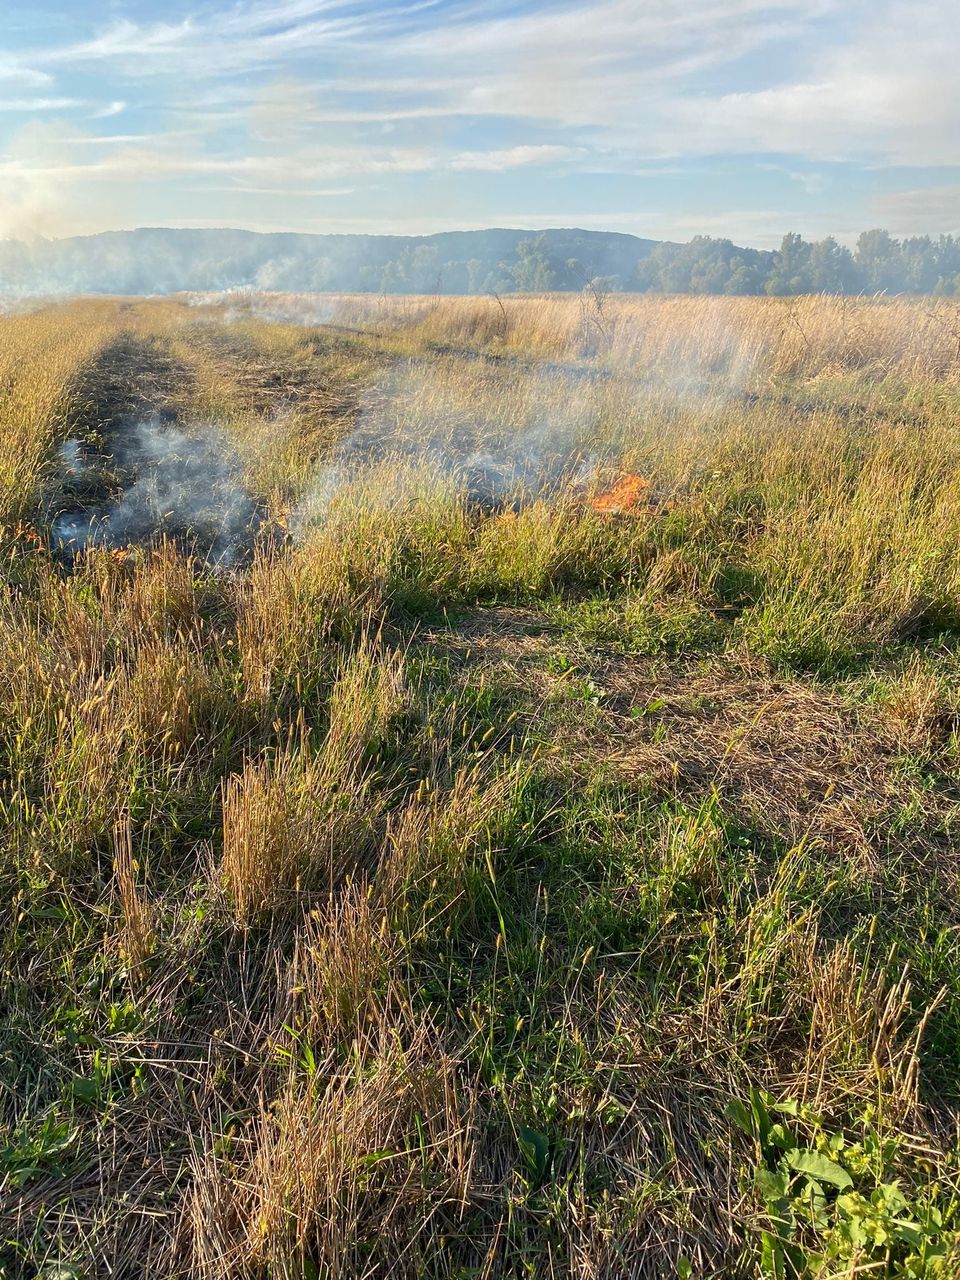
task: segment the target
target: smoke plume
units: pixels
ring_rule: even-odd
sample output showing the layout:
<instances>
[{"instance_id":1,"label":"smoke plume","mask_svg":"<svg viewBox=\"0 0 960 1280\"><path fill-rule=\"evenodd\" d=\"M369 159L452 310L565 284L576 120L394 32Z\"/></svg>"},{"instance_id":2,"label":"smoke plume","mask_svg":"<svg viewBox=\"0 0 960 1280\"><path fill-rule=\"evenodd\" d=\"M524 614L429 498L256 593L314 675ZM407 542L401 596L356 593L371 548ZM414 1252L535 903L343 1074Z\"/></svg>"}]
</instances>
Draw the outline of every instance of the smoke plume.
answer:
<instances>
[{"instance_id":1,"label":"smoke plume","mask_svg":"<svg viewBox=\"0 0 960 1280\"><path fill-rule=\"evenodd\" d=\"M93 457L80 441L69 441L61 447L61 458L67 479L67 490L87 499L79 509L61 511L52 524L55 547L69 557L90 546L125 547L170 539L199 555L211 566L224 567L236 562L250 548L263 516L258 504L242 485L238 460L224 433L208 425L191 433L155 418L138 423L118 442L111 459ZM96 492L106 487L98 467L108 463L120 480L120 492Z\"/></svg>"}]
</instances>

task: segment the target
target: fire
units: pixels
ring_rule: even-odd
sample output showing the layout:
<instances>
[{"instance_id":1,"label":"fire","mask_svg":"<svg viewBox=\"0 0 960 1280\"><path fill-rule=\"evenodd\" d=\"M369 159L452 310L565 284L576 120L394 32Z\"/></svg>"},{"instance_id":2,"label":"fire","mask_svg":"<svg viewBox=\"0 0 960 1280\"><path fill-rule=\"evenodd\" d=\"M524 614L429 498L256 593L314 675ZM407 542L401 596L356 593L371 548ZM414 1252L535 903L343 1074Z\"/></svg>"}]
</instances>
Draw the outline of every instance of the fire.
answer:
<instances>
[{"instance_id":1,"label":"fire","mask_svg":"<svg viewBox=\"0 0 960 1280\"><path fill-rule=\"evenodd\" d=\"M594 499L591 504L594 510L603 514L632 514L636 515L648 513L652 507L649 481L644 476L637 474L626 474L614 486Z\"/></svg>"},{"instance_id":2,"label":"fire","mask_svg":"<svg viewBox=\"0 0 960 1280\"><path fill-rule=\"evenodd\" d=\"M20 521L18 521L14 528L13 532L16 539L27 542L38 548L44 546L44 539L37 529L31 524Z\"/></svg>"}]
</instances>

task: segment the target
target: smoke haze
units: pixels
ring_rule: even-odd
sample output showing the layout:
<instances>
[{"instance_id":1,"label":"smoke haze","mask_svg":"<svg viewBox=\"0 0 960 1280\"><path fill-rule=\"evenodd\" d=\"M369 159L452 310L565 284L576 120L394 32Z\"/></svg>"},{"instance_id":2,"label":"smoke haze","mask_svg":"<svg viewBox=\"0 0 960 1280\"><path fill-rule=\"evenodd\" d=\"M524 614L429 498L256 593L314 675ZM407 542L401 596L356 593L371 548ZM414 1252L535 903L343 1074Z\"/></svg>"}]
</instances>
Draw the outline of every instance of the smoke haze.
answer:
<instances>
[{"instance_id":1,"label":"smoke haze","mask_svg":"<svg viewBox=\"0 0 960 1280\"><path fill-rule=\"evenodd\" d=\"M98 461L116 469L127 483L118 494L85 504L81 509L62 510L53 522L54 545L69 557L89 546L123 548L133 545L148 545L166 538L179 542L213 566L227 567L250 549L261 519L258 505L241 483L239 462L225 434L211 425L199 425L189 433L157 418L137 423L117 437L112 457ZM78 440L65 442L60 451L61 462L73 489L98 486L97 465Z\"/></svg>"}]
</instances>

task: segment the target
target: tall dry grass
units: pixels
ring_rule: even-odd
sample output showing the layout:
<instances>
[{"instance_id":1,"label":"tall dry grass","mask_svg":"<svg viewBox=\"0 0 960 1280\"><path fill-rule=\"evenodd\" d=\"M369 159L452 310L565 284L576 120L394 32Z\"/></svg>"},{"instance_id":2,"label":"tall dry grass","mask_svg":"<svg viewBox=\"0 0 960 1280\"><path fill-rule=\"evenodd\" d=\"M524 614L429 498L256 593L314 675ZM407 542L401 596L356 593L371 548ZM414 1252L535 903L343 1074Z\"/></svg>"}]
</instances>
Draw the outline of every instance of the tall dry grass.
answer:
<instances>
[{"instance_id":1,"label":"tall dry grass","mask_svg":"<svg viewBox=\"0 0 960 1280\"><path fill-rule=\"evenodd\" d=\"M119 332L120 324L115 303L84 302L34 312L0 317L0 385L3 389L0 422L0 525L30 510L45 460L57 438L63 434L70 416L82 413L83 405L77 401L84 372Z\"/></svg>"},{"instance_id":2,"label":"tall dry grass","mask_svg":"<svg viewBox=\"0 0 960 1280\"><path fill-rule=\"evenodd\" d=\"M490 297L442 297L346 295L260 295L241 305L236 313L247 318L270 317L309 327L323 322L351 326L383 336L403 335L420 343L565 359L595 357L629 365L642 372L670 366L703 374L757 368L763 373L801 377L851 371L868 378L894 376L907 380L945 380L954 384L960 375L960 310L954 301L923 298L847 298L825 295L796 298L735 298L609 294L598 312L593 299L567 294Z\"/></svg>"},{"instance_id":3,"label":"tall dry grass","mask_svg":"<svg viewBox=\"0 0 960 1280\"><path fill-rule=\"evenodd\" d=\"M369 790L369 772L394 717L402 710L405 698L402 658L365 639L344 664L329 696L326 730L318 750L312 751L305 731L301 742L291 742L274 757L248 762L242 773L225 781L223 789L223 875L239 924L248 925L271 908L279 908L298 892L328 894L348 877L361 871L371 849L379 804Z\"/></svg>"}]
</instances>

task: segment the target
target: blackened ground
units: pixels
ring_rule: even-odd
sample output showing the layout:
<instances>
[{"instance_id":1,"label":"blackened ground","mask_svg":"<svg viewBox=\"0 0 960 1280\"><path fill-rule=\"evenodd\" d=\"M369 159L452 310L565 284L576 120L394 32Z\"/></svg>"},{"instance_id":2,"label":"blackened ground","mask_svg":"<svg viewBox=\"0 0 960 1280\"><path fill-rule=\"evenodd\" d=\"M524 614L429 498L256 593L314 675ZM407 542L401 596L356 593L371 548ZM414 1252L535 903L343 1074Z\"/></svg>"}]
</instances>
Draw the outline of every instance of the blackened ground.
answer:
<instances>
[{"instance_id":1,"label":"blackened ground","mask_svg":"<svg viewBox=\"0 0 960 1280\"><path fill-rule=\"evenodd\" d=\"M214 425L185 419L182 395L190 374L156 343L127 339L110 349L90 377L74 436L60 446L58 467L48 503L52 550L68 563L89 546L128 548L172 541L211 566L226 568L247 558L267 520L263 504L244 487L239 456L226 433Z\"/></svg>"}]
</instances>

